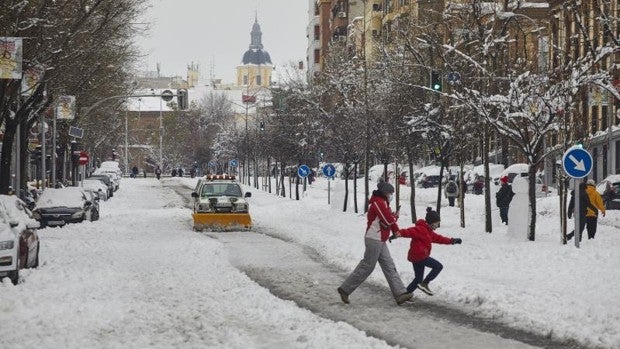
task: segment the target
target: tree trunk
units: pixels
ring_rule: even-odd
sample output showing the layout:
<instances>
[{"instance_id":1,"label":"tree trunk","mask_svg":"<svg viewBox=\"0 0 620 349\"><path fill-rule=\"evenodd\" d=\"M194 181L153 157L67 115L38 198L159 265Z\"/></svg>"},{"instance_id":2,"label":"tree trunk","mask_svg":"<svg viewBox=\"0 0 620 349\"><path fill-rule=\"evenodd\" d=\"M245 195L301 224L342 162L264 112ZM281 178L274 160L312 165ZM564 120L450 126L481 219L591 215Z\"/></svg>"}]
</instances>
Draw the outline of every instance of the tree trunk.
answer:
<instances>
[{"instance_id":1,"label":"tree trunk","mask_svg":"<svg viewBox=\"0 0 620 349\"><path fill-rule=\"evenodd\" d=\"M465 228L465 220L464 199L465 195L464 190L464 188L462 188L462 183L465 181L461 180L464 178L464 164L460 164L460 173L459 178L461 183L458 184L459 190L459 196L458 198L459 202L460 214L460 224L461 228Z\"/></svg>"},{"instance_id":2,"label":"tree trunk","mask_svg":"<svg viewBox=\"0 0 620 349\"><path fill-rule=\"evenodd\" d=\"M438 188L437 193L437 201L436 210L439 215L440 215L441 205L442 183L443 179L443 174L445 166L445 165L444 161L441 161L441 163Z\"/></svg>"},{"instance_id":3,"label":"tree trunk","mask_svg":"<svg viewBox=\"0 0 620 349\"><path fill-rule=\"evenodd\" d=\"M12 167L11 169L13 150L13 145L15 141L17 123L7 118L5 124L4 136L2 144L2 152L0 160L0 194L8 194L11 183L11 175Z\"/></svg>"},{"instance_id":4,"label":"tree trunk","mask_svg":"<svg viewBox=\"0 0 620 349\"><path fill-rule=\"evenodd\" d=\"M489 134L488 127L486 124L484 128L483 153L483 158L485 177L484 185L485 205L485 231L488 233L492 233L492 225L491 204L490 193L489 164L489 143L490 139Z\"/></svg>"},{"instance_id":5,"label":"tree trunk","mask_svg":"<svg viewBox=\"0 0 620 349\"><path fill-rule=\"evenodd\" d=\"M530 164L528 175L529 192L530 212L531 216L529 233L528 236L528 240L535 241L536 212L536 192L535 188L536 184L536 167L532 164Z\"/></svg>"},{"instance_id":6,"label":"tree trunk","mask_svg":"<svg viewBox=\"0 0 620 349\"><path fill-rule=\"evenodd\" d=\"M357 173L359 164L358 162L354 162L354 170L353 189L354 208L354 212L357 213L359 212L358 207L357 188L357 178L358 174Z\"/></svg>"},{"instance_id":7,"label":"tree trunk","mask_svg":"<svg viewBox=\"0 0 620 349\"><path fill-rule=\"evenodd\" d=\"M412 223L415 223L417 220L417 216L415 206L415 185L413 177L413 158L411 155L409 158L409 165L408 163L409 169L410 184L411 190L410 201L411 211L411 215Z\"/></svg>"}]
</instances>

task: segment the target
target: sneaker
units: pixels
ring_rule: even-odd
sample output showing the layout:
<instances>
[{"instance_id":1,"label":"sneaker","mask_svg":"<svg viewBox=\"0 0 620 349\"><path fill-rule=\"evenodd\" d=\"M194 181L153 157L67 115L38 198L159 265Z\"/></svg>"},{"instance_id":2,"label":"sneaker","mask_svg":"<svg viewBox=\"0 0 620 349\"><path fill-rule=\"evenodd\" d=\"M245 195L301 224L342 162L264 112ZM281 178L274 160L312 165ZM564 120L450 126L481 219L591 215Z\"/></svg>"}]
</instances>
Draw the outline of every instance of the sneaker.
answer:
<instances>
[{"instance_id":1,"label":"sneaker","mask_svg":"<svg viewBox=\"0 0 620 349\"><path fill-rule=\"evenodd\" d=\"M431 296L435 294L429 289L428 284L424 282L423 282L419 284L418 283L417 288L421 290L425 293Z\"/></svg>"},{"instance_id":2,"label":"sneaker","mask_svg":"<svg viewBox=\"0 0 620 349\"><path fill-rule=\"evenodd\" d=\"M337 290L340 295L341 299L345 304L349 304L349 300L348 296L349 296L340 286Z\"/></svg>"},{"instance_id":3,"label":"sneaker","mask_svg":"<svg viewBox=\"0 0 620 349\"><path fill-rule=\"evenodd\" d=\"M408 301L412 298L413 294L411 293L406 292L396 297L396 302L399 306L400 305Z\"/></svg>"}]
</instances>

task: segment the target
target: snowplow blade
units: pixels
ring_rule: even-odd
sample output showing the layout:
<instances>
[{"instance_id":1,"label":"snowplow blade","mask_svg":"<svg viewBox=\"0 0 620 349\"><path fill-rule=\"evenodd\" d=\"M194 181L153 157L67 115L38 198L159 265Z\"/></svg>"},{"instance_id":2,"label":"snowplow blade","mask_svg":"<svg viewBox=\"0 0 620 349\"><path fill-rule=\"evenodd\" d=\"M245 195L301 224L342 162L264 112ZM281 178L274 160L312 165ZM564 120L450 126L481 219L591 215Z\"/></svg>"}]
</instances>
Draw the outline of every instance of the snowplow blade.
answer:
<instances>
[{"instance_id":1,"label":"snowplow blade","mask_svg":"<svg viewBox=\"0 0 620 349\"><path fill-rule=\"evenodd\" d=\"M196 213L192 214L194 224L194 230L200 231L205 230L221 230L250 229L252 224L250 215L247 213Z\"/></svg>"}]
</instances>

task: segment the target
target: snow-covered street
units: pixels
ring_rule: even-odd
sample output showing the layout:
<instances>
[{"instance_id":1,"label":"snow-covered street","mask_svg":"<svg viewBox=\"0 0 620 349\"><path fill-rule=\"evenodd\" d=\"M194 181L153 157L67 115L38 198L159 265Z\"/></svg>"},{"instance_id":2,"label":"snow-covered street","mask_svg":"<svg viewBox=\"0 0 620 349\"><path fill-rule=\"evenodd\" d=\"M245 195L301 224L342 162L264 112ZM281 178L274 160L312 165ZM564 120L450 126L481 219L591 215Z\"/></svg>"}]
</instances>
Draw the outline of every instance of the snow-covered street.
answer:
<instances>
[{"instance_id":1,"label":"snow-covered street","mask_svg":"<svg viewBox=\"0 0 620 349\"><path fill-rule=\"evenodd\" d=\"M440 234L463 237L463 246L437 246L432 253L446 268L432 285L437 294L432 298L416 291L414 303L399 307L394 303L379 268L351 297L351 305L342 305L335 289L362 257L365 218L362 214L344 213L327 205L326 180L318 179L299 202L252 189L251 211L255 226L252 232L193 233L187 199L177 194L183 187L188 194L196 179L166 178L160 182L151 179L124 179L120 190L110 201L102 203L102 220L56 228L41 229L41 266L35 270L22 270L22 283L14 287L6 278L0 286L0 348L114 348L118 347L327 348L379 348L392 346L430 348L517 348L533 346L614 348L620 346L620 304L617 298L620 212L611 211L601 220L596 240L584 241L580 249L558 244L557 197L539 200L539 226L536 243L506 238L506 228L497 222L493 234L482 233L482 196L467 195L467 229L458 228L457 207L443 207ZM389 247L405 285L414 275L406 258L408 240L395 240ZM437 195L432 188L417 191L418 212ZM408 208L402 206L400 227L409 226ZM337 196L339 183L332 183L332 195ZM402 204L408 200L407 188L403 188Z\"/></svg>"}]
</instances>

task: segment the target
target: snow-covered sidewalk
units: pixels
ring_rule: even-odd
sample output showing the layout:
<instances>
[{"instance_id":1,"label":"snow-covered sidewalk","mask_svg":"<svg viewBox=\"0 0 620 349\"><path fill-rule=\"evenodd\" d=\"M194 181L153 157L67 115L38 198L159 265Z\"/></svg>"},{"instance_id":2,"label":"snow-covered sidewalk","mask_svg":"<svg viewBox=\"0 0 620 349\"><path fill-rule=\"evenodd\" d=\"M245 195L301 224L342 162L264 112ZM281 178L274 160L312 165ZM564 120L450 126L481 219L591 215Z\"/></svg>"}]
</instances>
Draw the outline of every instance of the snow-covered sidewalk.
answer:
<instances>
[{"instance_id":1,"label":"snow-covered sidewalk","mask_svg":"<svg viewBox=\"0 0 620 349\"><path fill-rule=\"evenodd\" d=\"M620 278L620 211L609 211L606 217L600 217L596 240L584 239L578 250L573 243L560 245L559 202L557 195L539 199L536 241L527 241L526 237L515 239L507 236L507 226L501 225L497 208L493 212L493 234L484 233L484 196L468 194L466 198L466 229L459 228L459 207L448 207L444 199L441 213L442 223L438 232L447 236L463 238L463 245L434 245L432 255L444 264L444 270L432 284L435 296L431 298L418 292L415 297L427 302L444 302L463 309L474 315L502 322L508 325L561 340L573 340L589 347L620 348L620 300L618 289ZM257 227L274 235L312 247L326 262L347 271L352 271L361 258L364 250L363 237L365 218L363 214L341 213L342 201L338 201L341 194L342 182L331 183L332 208L327 205L327 181L319 177L299 201L282 198L251 188L252 217ZM390 244L390 250L405 285L413 279L413 270L406 258L410 240L400 239ZM425 206L435 206L436 188L418 189L416 197L418 215L423 215ZM401 228L412 224L409 209L409 188L401 188ZM380 270L378 267L369 279L375 284L388 287ZM191 188L193 179L171 179L184 182ZM355 292L350 301L356 302ZM335 293L326 297L339 297Z\"/></svg>"},{"instance_id":2,"label":"snow-covered sidewalk","mask_svg":"<svg viewBox=\"0 0 620 349\"><path fill-rule=\"evenodd\" d=\"M152 179L127 179L114 197L103 204L101 221L70 225L63 228L47 228L39 231L41 242L41 266L35 270L23 270L21 284L14 286L6 278L0 285L0 348L256 348L260 347L313 348L341 347L374 348L390 347L384 342L371 337L345 323L326 320L298 307L292 302L278 299L229 264L227 256L219 242L191 231L191 217L181 198Z\"/></svg>"}]
</instances>

